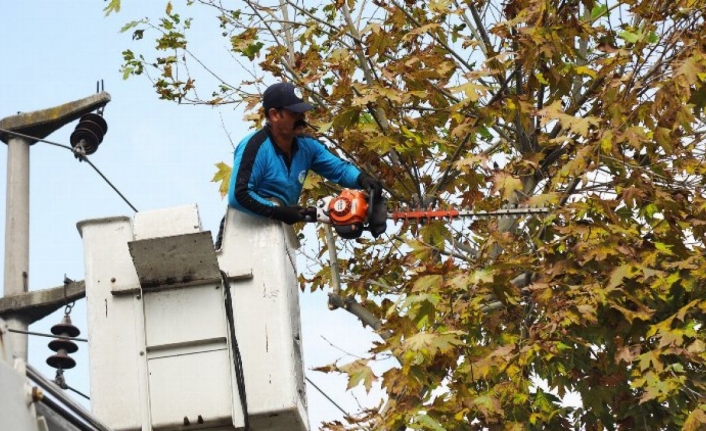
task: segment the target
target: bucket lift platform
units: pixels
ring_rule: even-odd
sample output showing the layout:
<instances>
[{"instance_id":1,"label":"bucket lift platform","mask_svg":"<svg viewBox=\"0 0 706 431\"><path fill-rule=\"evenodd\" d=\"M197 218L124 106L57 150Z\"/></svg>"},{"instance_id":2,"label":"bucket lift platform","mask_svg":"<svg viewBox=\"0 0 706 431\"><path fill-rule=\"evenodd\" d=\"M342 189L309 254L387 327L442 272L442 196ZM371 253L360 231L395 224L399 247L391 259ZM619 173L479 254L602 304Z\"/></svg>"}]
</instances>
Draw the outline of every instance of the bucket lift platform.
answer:
<instances>
[{"instance_id":1,"label":"bucket lift platform","mask_svg":"<svg viewBox=\"0 0 706 431\"><path fill-rule=\"evenodd\" d=\"M81 221L78 225L84 244L92 409L94 414L114 431L159 430L195 430L228 431L244 429L243 407L237 385L235 340L241 357L249 423L252 431L308 431L301 340L295 250L299 245L290 227L228 209L220 249L215 251L210 233L202 230L196 205L137 213L134 218L116 217ZM226 288L233 298L232 316L236 340L231 339L229 321L224 303Z\"/></svg>"}]
</instances>

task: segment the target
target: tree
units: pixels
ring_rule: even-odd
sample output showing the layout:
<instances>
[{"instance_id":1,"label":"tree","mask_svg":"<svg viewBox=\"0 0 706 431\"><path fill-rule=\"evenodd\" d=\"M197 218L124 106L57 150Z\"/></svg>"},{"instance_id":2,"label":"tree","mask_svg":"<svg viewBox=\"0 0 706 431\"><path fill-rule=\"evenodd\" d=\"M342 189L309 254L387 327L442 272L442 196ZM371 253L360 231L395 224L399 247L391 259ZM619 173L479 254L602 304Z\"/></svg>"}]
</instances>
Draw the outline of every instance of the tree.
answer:
<instances>
[{"instance_id":1,"label":"tree","mask_svg":"<svg viewBox=\"0 0 706 431\"><path fill-rule=\"evenodd\" d=\"M706 33L704 25L705 0L505 0L339 1L306 7L303 2L247 0L237 10L216 0L189 1L178 6L183 13L191 7L211 8L235 58L259 67L249 82L229 84L215 76L215 86L194 79L200 57L189 50L187 34L191 24L168 2L163 18L129 23L125 27L137 40L156 30L157 50L146 55L124 51L124 76L150 73L159 97L181 103L245 103L254 124L262 120L258 90L269 77L296 81L320 107L310 121L333 149L382 179L394 205L497 209L504 205L544 205L553 208L549 216L399 225L390 237L338 243L352 258L338 261L346 284L340 295L366 308L377 320L383 339L372 348L368 358L344 365L334 364L322 370L349 374L352 386L380 380L389 398L383 410L363 412L347 424L329 424L330 429L571 429L700 429L706 425L705 368L706 264L703 253L706 218L703 109L706 104ZM376 377L369 365L383 353L393 353L401 364ZM328 267L306 277L313 290L332 283ZM331 194L331 186L314 179L307 183L309 198ZM581 395L582 408L569 408L559 399L570 391ZM106 13L119 10L119 0L110 1ZM550 391L542 390L536 382L545 381Z\"/></svg>"}]
</instances>

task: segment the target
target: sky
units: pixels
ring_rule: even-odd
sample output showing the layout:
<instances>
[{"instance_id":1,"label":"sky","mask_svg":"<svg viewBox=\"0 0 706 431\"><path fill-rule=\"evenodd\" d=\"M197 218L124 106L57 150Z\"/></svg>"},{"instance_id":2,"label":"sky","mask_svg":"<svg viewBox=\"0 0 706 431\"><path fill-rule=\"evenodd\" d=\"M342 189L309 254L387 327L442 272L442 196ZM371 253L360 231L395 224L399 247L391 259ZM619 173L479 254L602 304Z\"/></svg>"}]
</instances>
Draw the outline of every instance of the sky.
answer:
<instances>
[{"instance_id":1,"label":"sky","mask_svg":"<svg viewBox=\"0 0 706 431\"><path fill-rule=\"evenodd\" d=\"M242 119L243 112L230 106L220 108L185 106L159 100L145 77L123 80L120 70L124 49L139 49L128 33L119 33L125 23L147 16L158 17L167 2L160 0L149 1L123 0L122 12L105 17L102 10L107 2L92 0L0 0L0 119L16 114L49 108L92 95L96 92L96 82L101 80L112 99L103 111L109 130L98 150L90 159L139 212L192 204L198 205L202 227L215 235L227 204L218 194L217 185L211 182L218 162L232 163L232 140L236 142L250 130ZM134 216L134 212L88 164L79 162L65 149L38 142L30 148L30 241L29 290L39 290L61 286L64 276L77 280L84 280L83 245L75 224L83 220L115 216ZM326 292L306 293L300 299L306 375L344 410L354 413L364 406L377 406L381 397L375 389L369 394L361 387L347 393L345 377L310 370L337 361L342 364L362 356L377 337L359 323L354 316L342 310L328 311ZM210 67L236 84L244 72L232 61L219 34L215 19L203 17L190 38ZM312 430L319 429L320 421L340 419L344 414L314 388L308 385L309 418ZM79 351L72 355L79 365L65 373L67 384L83 394L90 395L88 346L79 342ZM49 338L29 336L29 363L50 379L56 371L46 365L45 359L53 353L47 346ZM7 145L0 145L0 205L6 202ZM77 301L70 314L73 323L87 336L85 300ZM64 308L32 325L29 330L46 333L63 318ZM66 145L75 126L75 121L45 138ZM4 249L5 209L0 212L0 235ZM83 398L68 390L70 396L90 408ZM199 8L189 8L198 20ZM299 269L307 268L300 255ZM144 43L153 43L147 36ZM0 268L4 272L4 258Z\"/></svg>"}]
</instances>

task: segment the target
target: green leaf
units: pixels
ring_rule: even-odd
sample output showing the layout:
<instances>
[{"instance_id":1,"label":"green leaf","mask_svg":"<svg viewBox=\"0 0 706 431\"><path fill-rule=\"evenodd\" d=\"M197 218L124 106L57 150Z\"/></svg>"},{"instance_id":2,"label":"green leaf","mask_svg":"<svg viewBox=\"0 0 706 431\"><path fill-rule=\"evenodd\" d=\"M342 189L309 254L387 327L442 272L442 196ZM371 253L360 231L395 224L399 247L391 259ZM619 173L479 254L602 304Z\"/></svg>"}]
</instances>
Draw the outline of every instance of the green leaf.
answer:
<instances>
[{"instance_id":1,"label":"green leaf","mask_svg":"<svg viewBox=\"0 0 706 431\"><path fill-rule=\"evenodd\" d=\"M654 244L656 249L668 255L674 255L674 254L671 250L672 246L661 242L655 242Z\"/></svg>"},{"instance_id":2,"label":"green leaf","mask_svg":"<svg viewBox=\"0 0 706 431\"><path fill-rule=\"evenodd\" d=\"M127 80L132 73L134 72L134 68L127 66L123 66L125 67L121 68L122 74L122 78L123 80Z\"/></svg>"},{"instance_id":3,"label":"green leaf","mask_svg":"<svg viewBox=\"0 0 706 431\"><path fill-rule=\"evenodd\" d=\"M106 7L102 10L105 12L105 16L109 16L110 14L114 12L116 13L120 12L121 6L121 0L110 0L109 4L105 6Z\"/></svg>"},{"instance_id":4,"label":"green leaf","mask_svg":"<svg viewBox=\"0 0 706 431\"><path fill-rule=\"evenodd\" d=\"M600 17L606 13L608 9L606 5L597 5L592 8L591 13L591 19L594 20Z\"/></svg>"},{"instance_id":5,"label":"green leaf","mask_svg":"<svg viewBox=\"0 0 706 431\"><path fill-rule=\"evenodd\" d=\"M257 42L247 46L246 48L241 51L249 60L253 61L264 45L262 42Z\"/></svg>"},{"instance_id":6,"label":"green leaf","mask_svg":"<svg viewBox=\"0 0 706 431\"><path fill-rule=\"evenodd\" d=\"M503 410L498 399L490 395L486 394L473 398L472 402L481 412L485 417L491 417L503 414Z\"/></svg>"},{"instance_id":7,"label":"green leaf","mask_svg":"<svg viewBox=\"0 0 706 431\"><path fill-rule=\"evenodd\" d=\"M629 43L635 43L642 39L643 35L625 30L621 32L620 31L619 35L622 39Z\"/></svg>"},{"instance_id":8,"label":"green leaf","mask_svg":"<svg viewBox=\"0 0 706 431\"><path fill-rule=\"evenodd\" d=\"M122 27L119 31L121 33L123 33L130 29L135 27L140 24L144 23L144 20L135 20L137 21L133 21L129 22Z\"/></svg>"},{"instance_id":9,"label":"green leaf","mask_svg":"<svg viewBox=\"0 0 706 431\"><path fill-rule=\"evenodd\" d=\"M438 422L426 414L418 413L413 418L413 422L409 427L413 429L418 429L438 431L445 431L445 428Z\"/></svg>"}]
</instances>

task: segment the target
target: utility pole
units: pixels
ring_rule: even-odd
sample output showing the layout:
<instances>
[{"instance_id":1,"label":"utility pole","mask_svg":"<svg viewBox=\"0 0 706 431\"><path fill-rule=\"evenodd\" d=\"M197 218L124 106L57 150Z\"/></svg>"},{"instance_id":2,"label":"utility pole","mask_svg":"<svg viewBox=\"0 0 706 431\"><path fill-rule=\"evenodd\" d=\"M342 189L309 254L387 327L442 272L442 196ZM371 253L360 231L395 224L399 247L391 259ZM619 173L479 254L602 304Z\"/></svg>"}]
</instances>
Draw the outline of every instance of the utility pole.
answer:
<instances>
[{"instance_id":1,"label":"utility pole","mask_svg":"<svg viewBox=\"0 0 706 431\"><path fill-rule=\"evenodd\" d=\"M8 145L6 198L5 249L4 270L4 297L27 294L29 288L29 186L30 146L38 141L34 138L43 139L65 125L76 120L89 113L106 105L110 100L109 93L101 92L85 98L47 109L14 115L0 120L0 139ZM10 340L15 356L27 362L27 334L11 333ZM9 329L27 331L29 320L20 312L7 316L6 320Z\"/></svg>"}]
</instances>

